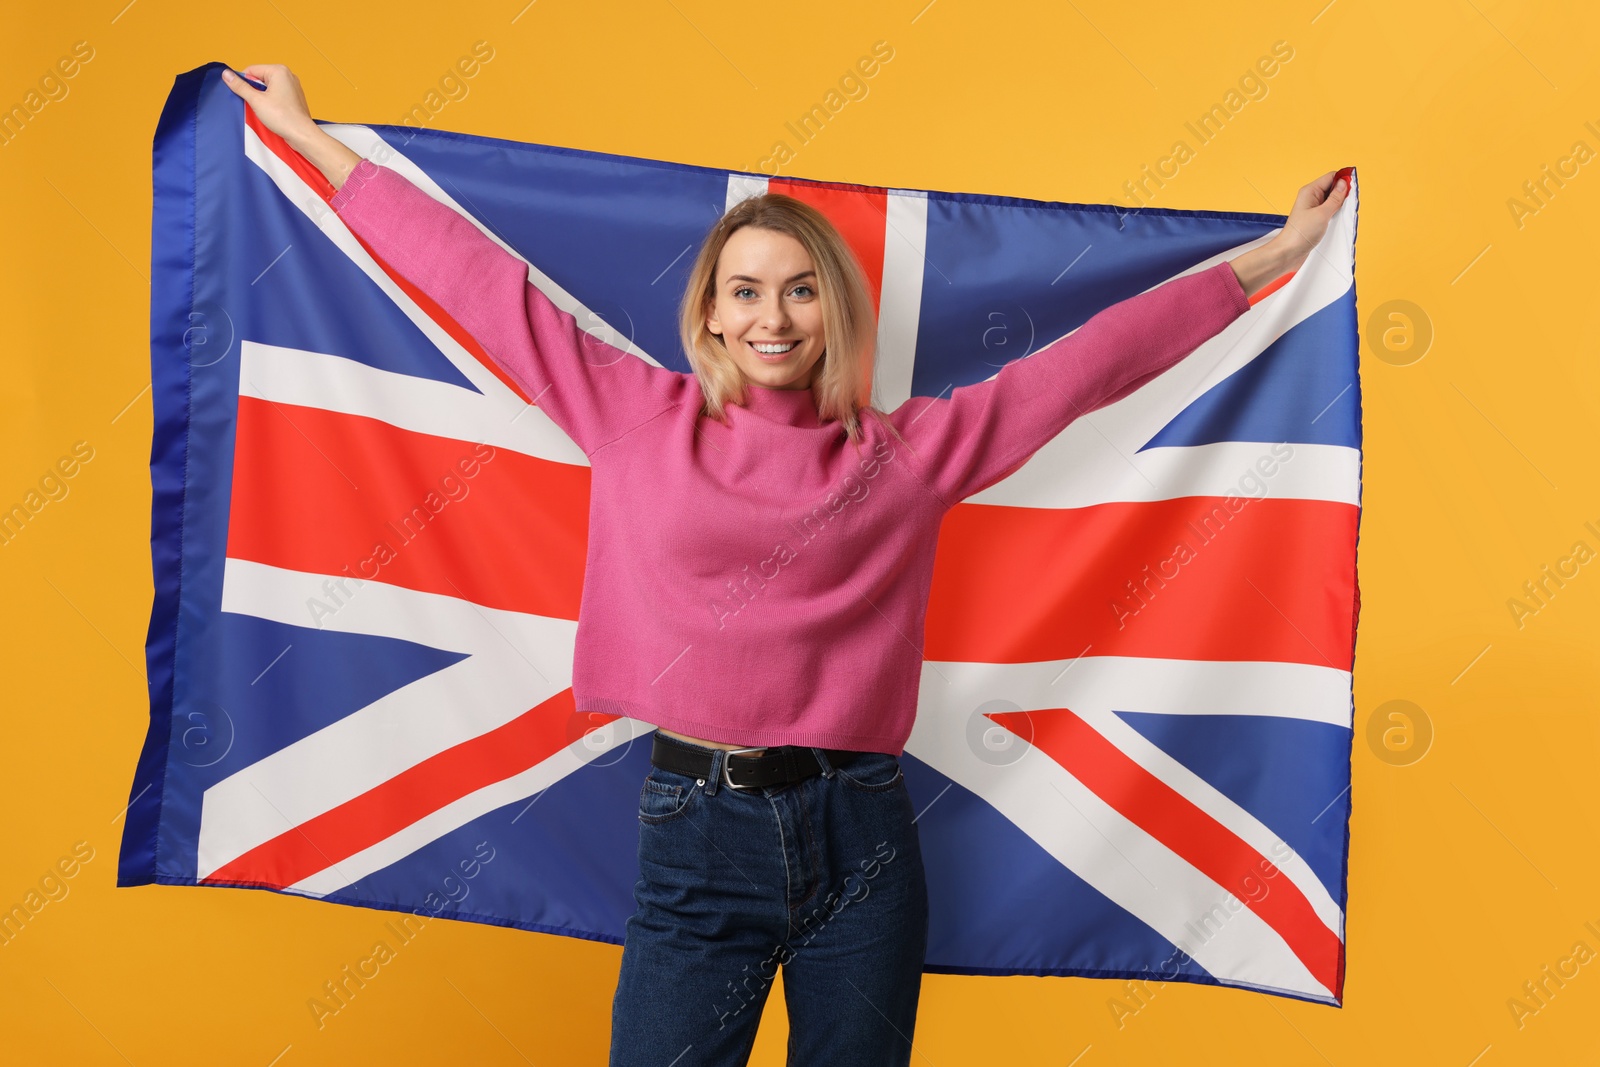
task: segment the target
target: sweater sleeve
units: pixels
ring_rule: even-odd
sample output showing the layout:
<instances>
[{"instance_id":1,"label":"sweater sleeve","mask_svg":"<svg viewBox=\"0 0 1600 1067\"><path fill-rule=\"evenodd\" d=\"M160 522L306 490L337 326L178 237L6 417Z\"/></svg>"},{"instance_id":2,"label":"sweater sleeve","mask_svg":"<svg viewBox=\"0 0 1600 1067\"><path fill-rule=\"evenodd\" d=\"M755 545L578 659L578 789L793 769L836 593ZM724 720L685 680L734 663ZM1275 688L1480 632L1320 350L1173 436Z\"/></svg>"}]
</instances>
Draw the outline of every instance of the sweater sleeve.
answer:
<instances>
[{"instance_id":1,"label":"sweater sleeve","mask_svg":"<svg viewBox=\"0 0 1600 1067\"><path fill-rule=\"evenodd\" d=\"M1009 362L991 379L955 388L947 398L912 397L888 416L904 437L925 479L948 507L991 486L1011 474L1077 418L1123 398L1195 350L1249 309L1251 304L1230 264L1224 261L1202 271L1179 277L1099 311L1075 331L1032 354Z\"/></svg>"},{"instance_id":2,"label":"sweater sleeve","mask_svg":"<svg viewBox=\"0 0 1600 1067\"><path fill-rule=\"evenodd\" d=\"M368 248L445 311L564 433L589 456L672 406L685 377L615 348L579 328L573 315L557 308L529 279L527 264L496 243L467 218L393 170L362 159L330 201L331 209Z\"/></svg>"}]
</instances>

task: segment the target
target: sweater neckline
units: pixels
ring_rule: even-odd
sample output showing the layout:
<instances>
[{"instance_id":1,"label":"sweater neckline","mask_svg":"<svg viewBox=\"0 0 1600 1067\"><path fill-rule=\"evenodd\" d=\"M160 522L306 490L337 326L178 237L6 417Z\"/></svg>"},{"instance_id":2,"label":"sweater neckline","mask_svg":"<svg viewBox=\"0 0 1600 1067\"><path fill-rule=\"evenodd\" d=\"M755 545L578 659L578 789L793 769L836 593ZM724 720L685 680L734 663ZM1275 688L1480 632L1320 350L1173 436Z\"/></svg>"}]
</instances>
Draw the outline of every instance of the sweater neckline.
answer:
<instances>
[{"instance_id":1,"label":"sweater neckline","mask_svg":"<svg viewBox=\"0 0 1600 1067\"><path fill-rule=\"evenodd\" d=\"M747 382L745 408L752 414L765 420L792 427L807 429L822 427L817 410L813 390L809 388L799 389L784 389L767 387Z\"/></svg>"}]
</instances>

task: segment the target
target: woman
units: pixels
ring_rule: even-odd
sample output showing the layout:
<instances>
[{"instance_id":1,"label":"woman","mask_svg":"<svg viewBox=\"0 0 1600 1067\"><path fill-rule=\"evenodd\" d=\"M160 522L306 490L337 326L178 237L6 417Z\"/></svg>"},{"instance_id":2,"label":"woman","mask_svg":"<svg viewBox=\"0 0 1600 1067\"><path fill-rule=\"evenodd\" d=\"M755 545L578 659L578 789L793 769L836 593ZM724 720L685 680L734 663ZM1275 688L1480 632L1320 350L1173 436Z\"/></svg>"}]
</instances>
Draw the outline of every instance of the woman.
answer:
<instances>
[{"instance_id":1,"label":"woman","mask_svg":"<svg viewBox=\"0 0 1600 1067\"><path fill-rule=\"evenodd\" d=\"M745 1064L775 969L783 966L792 1064L908 1064L927 937L927 897L914 813L898 761L914 719L923 666L921 640L938 530L948 508L1010 474L1077 417L1129 394L1249 310L1248 295L1302 264L1347 192L1332 171L1301 189L1287 225L1270 243L1104 309L1072 334L984 381L883 413L870 405L875 318L860 267L826 217L798 200L770 193L739 202L712 228L691 270L678 325L693 374L671 372L591 338L529 283L526 264L393 170L363 159L314 124L296 78L282 65L259 65L224 79L265 124L329 178L334 211L370 249L449 314L521 390L587 454L591 468L590 542L574 657L573 692L578 711L630 716L657 727L639 802L639 871L613 1008L611 1064Z\"/></svg>"}]
</instances>

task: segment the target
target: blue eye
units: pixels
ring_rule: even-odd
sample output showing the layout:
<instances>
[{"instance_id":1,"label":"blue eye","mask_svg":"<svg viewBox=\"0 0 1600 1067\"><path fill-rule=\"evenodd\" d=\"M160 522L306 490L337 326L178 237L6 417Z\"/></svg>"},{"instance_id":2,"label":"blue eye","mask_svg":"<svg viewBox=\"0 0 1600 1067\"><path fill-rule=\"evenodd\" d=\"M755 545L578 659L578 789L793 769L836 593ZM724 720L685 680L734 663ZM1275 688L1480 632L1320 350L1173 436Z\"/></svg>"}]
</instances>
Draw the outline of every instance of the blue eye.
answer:
<instances>
[{"instance_id":1,"label":"blue eye","mask_svg":"<svg viewBox=\"0 0 1600 1067\"><path fill-rule=\"evenodd\" d=\"M815 294L813 287L807 284L799 284L790 292L799 292L804 291L807 296L814 296ZM740 286L731 292L735 299L742 299L741 294L748 292L754 293L753 287L747 286Z\"/></svg>"}]
</instances>

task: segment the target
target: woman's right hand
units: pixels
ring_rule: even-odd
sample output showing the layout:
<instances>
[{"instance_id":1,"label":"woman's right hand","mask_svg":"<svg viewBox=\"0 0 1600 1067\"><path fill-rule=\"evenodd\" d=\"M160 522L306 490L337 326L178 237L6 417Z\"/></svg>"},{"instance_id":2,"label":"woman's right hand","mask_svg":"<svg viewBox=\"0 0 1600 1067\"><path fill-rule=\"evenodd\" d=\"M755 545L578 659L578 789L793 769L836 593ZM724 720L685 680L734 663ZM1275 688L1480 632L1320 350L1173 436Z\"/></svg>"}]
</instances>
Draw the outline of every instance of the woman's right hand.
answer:
<instances>
[{"instance_id":1,"label":"woman's right hand","mask_svg":"<svg viewBox=\"0 0 1600 1067\"><path fill-rule=\"evenodd\" d=\"M260 64L243 68L243 74L266 85L264 90L254 89L243 78L224 68L223 81L252 108L263 125L320 170L335 190L339 190L350 173L361 161L362 157L322 129L312 118L298 79L284 64Z\"/></svg>"},{"instance_id":2,"label":"woman's right hand","mask_svg":"<svg viewBox=\"0 0 1600 1067\"><path fill-rule=\"evenodd\" d=\"M258 90L228 69L223 71L223 80L234 93L244 99L268 129L292 143L317 130L298 79L284 64L259 64L243 68L242 74L266 85L265 90Z\"/></svg>"}]
</instances>

